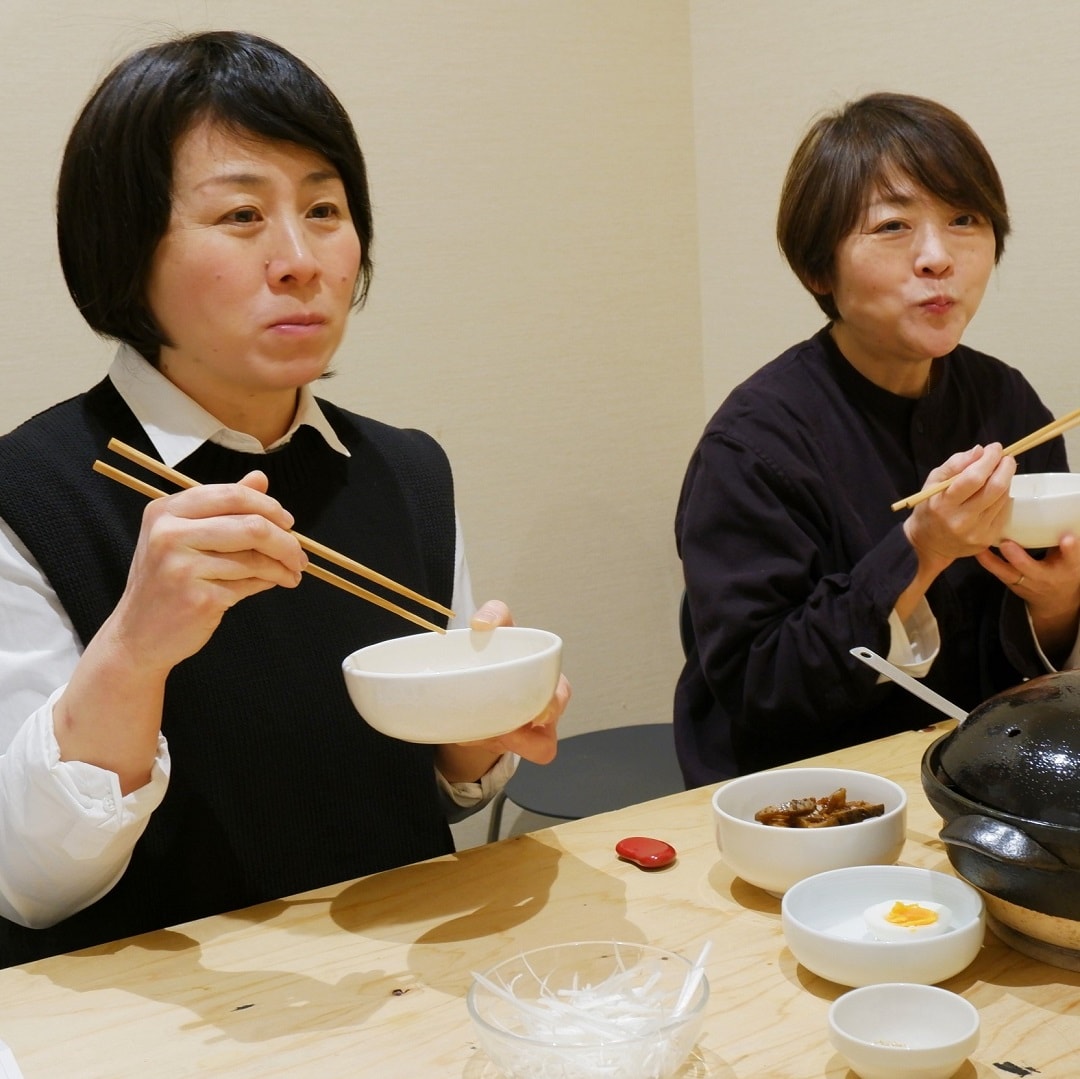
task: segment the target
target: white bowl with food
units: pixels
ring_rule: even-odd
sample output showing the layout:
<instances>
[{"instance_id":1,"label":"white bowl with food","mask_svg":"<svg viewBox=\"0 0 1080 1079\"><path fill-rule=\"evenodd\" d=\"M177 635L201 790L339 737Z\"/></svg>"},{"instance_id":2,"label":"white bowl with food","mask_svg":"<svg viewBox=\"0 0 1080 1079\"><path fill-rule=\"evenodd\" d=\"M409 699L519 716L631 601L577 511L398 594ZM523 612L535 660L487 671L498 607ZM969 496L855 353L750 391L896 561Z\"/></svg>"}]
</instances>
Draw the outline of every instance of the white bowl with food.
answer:
<instances>
[{"instance_id":1,"label":"white bowl with food","mask_svg":"<svg viewBox=\"0 0 1080 1079\"><path fill-rule=\"evenodd\" d=\"M797 883L784 895L781 906L782 927L787 946L798 962L810 972L840 985L859 987L892 981L934 985L962 972L977 957L985 936L985 912L983 898L975 888L955 876L917 867L892 865L852 867L825 872Z\"/></svg>"},{"instance_id":2,"label":"white bowl with food","mask_svg":"<svg viewBox=\"0 0 1080 1079\"><path fill-rule=\"evenodd\" d=\"M894 863L902 851L906 833L907 794L901 786L883 777L860 771L822 767L780 768L746 775L724 782L711 798L716 840L723 862L742 880L778 896L800 880L817 873L846 866Z\"/></svg>"},{"instance_id":3,"label":"white bowl with food","mask_svg":"<svg viewBox=\"0 0 1080 1079\"><path fill-rule=\"evenodd\" d=\"M857 989L843 995L830 1006L828 1020L830 1042L860 1079L950 1079L979 1044L980 1018L977 1009L961 996L937 987L905 983L891 983Z\"/></svg>"},{"instance_id":4,"label":"white bowl with food","mask_svg":"<svg viewBox=\"0 0 1080 1079\"><path fill-rule=\"evenodd\" d=\"M1080 474L1070 473L1015 474L1011 482L1008 514L1002 533L1002 539L1010 539L1026 548L1047 548L1057 546L1065 532L1080 534Z\"/></svg>"},{"instance_id":5,"label":"white bowl with food","mask_svg":"<svg viewBox=\"0 0 1080 1079\"><path fill-rule=\"evenodd\" d=\"M343 660L343 671L350 700L367 723L384 734L407 742L436 744L472 741L500 736L523 725L541 713L551 699L560 677L562 641L555 633L529 627L499 627L489 630L458 629L441 634L430 632L395 638L360 649Z\"/></svg>"},{"instance_id":6,"label":"white bowl with food","mask_svg":"<svg viewBox=\"0 0 1080 1079\"><path fill-rule=\"evenodd\" d=\"M702 968L679 954L645 944L609 941L581 941L538 948L510 958L475 976L467 995L467 1007L485 1052L503 1075L516 1079L591 1079L600 1075L613 1079L667 1079L674 1077L690 1055L702 1027L710 986Z\"/></svg>"}]
</instances>

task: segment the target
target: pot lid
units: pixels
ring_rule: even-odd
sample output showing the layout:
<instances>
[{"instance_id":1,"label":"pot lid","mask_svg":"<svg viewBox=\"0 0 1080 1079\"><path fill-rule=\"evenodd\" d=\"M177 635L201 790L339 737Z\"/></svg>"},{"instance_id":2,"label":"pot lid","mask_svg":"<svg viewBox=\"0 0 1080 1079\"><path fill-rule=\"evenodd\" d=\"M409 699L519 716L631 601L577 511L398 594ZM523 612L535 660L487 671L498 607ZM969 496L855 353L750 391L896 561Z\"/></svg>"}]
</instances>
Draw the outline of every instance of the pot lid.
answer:
<instances>
[{"instance_id":1,"label":"pot lid","mask_svg":"<svg viewBox=\"0 0 1080 1079\"><path fill-rule=\"evenodd\" d=\"M999 693L974 709L942 743L939 759L940 767L956 790L981 804L1023 818L1080 828L1080 669L1046 674Z\"/></svg>"}]
</instances>

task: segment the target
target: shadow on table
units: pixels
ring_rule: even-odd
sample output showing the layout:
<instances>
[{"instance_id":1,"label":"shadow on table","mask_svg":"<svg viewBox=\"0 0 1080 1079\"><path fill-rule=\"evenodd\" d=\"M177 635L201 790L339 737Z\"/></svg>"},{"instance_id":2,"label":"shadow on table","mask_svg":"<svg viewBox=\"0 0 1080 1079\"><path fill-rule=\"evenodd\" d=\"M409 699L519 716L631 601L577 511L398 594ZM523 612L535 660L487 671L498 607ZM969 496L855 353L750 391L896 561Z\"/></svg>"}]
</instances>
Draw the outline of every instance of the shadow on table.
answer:
<instances>
[{"instance_id":1,"label":"shadow on table","mask_svg":"<svg viewBox=\"0 0 1080 1079\"><path fill-rule=\"evenodd\" d=\"M336 893L329 889L102 946L37 964L33 971L77 992L109 991L112 987L189 1011L193 1018L180 1029L216 1028L224 1038L240 1042L264 1041L290 1034L361 1027L385 1008L410 1008L413 990L434 989L464 999L473 971L485 969L508 954L569 939L644 940L642 932L626 918L623 882L571 856L554 841L522 836L484 849L484 857L440 859L357 880ZM297 970L260 968L279 954L281 965L309 966L304 938L332 938L332 947L320 953L315 975ZM217 937L229 937L226 955L230 969L215 969ZM265 927L273 936L244 935L244 926Z\"/></svg>"}]
</instances>

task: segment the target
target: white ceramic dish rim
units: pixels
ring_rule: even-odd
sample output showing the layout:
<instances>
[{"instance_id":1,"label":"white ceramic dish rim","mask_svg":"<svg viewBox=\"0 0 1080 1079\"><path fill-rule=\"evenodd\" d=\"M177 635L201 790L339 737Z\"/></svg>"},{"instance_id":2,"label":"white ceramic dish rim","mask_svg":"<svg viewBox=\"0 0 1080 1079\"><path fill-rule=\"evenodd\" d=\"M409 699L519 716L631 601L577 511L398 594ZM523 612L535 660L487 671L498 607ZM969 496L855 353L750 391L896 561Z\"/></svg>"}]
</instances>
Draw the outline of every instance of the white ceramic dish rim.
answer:
<instances>
[{"instance_id":1,"label":"white ceramic dish rim","mask_svg":"<svg viewBox=\"0 0 1080 1079\"><path fill-rule=\"evenodd\" d=\"M476 999L479 992L490 992L473 979L466 994L467 1009L470 1015L481 1027L500 1037L511 1036L515 1043L538 1048L556 1048L574 1051L595 1049L600 1044L610 1047L631 1045L636 1042L655 1038L701 1017L709 998L711 991L707 975L703 973L689 1005L678 1017L647 1033L602 1042L560 1043L556 1045L547 1040L511 1033L487 1021L478 1011ZM589 940L558 943L527 950L515 956L510 956L482 972L489 978L501 967L518 959L542 952L574 947L634 948L663 959L676 959L685 964L687 973L693 968L693 962L680 953L642 942L603 940Z\"/></svg>"},{"instance_id":2,"label":"white ceramic dish rim","mask_svg":"<svg viewBox=\"0 0 1080 1079\"><path fill-rule=\"evenodd\" d=\"M374 643L357 650L345 658L342 665L346 672L362 677L384 679L388 681L408 680L412 681L464 676L481 671L503 669L547 659L559 652L563 643L559 636L549 631L530 627L505 626L489 631L478 631L465 628L449 630L444 634L429 632ZM424 641L419 647L420 651L432 647L427 643L433 639L449 638L456 635L489 633L522 635L527 634L544 642L542 646L527 654L477 663L466 667L437 670L399 671L381 671L361 665L359 657L369 657L401 646L403 641Z\"/></svg>"},{"instance_id":3,"label":"white ceramic dish rim","mask_svg":"<svg viewBox=\"0 0 1080 1079\"><path fill-rule=\"evenodd\" d=\"M770 769L766 772L752 773L732 779L721 785L712 795L712 808L718 816L740 824L747 824L770 832L795 833L808 836L828 834L832 829L778 829L754 819L751 810L744 810L751 815L739 815L723 808L719 803L725 795L731 797L731 792L751 788L765 777L792 777L796 780L803 776L813 773L835 777L839 786L850 787L850 778L868 778L890 790L897 802L892 808L887 808L881 817L869 818L869 821L880 821L905 811L907 804L907 794L903 787L891 780L877 774L859 770L809 766L807 767ZM813 792L801 793L793 790L791 798L808 796ZM822 791L817 797L825 797L833 791ZM845 828L858 826L845 824Z\"/></svg>"},{"instance_id":4,"label":"white ceramic dish rim","mask_svg":"<svg viewBox=\"0 0 1080 1079\"><path fill-rule=\"evenodd\" d=\"M841 942L879 951L883 954L903 948L925 946L929 949L960 933L968 931L985 918L985 904L978 890L967 882L953 875L921 867L897 865L873 865L844 867L823 872L803 879L790 887L781 901L782 916L796 923L800 930L822 942ZM962 920L955 921L948 929L938 935L907 941L884 941L873 938L857 939L842 936L807 921L793 909L804 897L845 878L849 880L855 876L893 878L897 881L879 901L890 899L939 901L949 907L955 918L958 914L954 906L947 901L952 895L961 896L974 911ZM918 893L923 889L905 888L906 883L917 881L937 886L948 894L941 896ZM855 918L864 910L864 906L856 906L853 897L851 909L846 912L846 921ZM837 895L852 894L837 884Z\"/></svg>"},{"instance_id":5,"label":"white ceramic dish rim","mask_svg":"<svg viewBox=\"0 0 1080 1079\"><path fill-rule=\"evenodd\" d=\"M980 1034L981 1018L978 1009L960 994L938 986L930 986L919 983L887 982L850 989L835 1000L829 1007L827 1018L829 1028L840 1035L863 1048L898 1059L918 1053L940 1052L954 1047L965 1056L970 1050L963 1047ZM838 1013L851 1004L851 996L883 995L882 991L897 989L911 992L927 998L934 997L939 1000L948 999L954 1003L958 1001L964 1006L960 1009L968 1019L968 1026L949 1041L931 1046L906 1047L892 1046L866 1040L839 1023L836 1018Z\"/></svg>"}]
</instances>

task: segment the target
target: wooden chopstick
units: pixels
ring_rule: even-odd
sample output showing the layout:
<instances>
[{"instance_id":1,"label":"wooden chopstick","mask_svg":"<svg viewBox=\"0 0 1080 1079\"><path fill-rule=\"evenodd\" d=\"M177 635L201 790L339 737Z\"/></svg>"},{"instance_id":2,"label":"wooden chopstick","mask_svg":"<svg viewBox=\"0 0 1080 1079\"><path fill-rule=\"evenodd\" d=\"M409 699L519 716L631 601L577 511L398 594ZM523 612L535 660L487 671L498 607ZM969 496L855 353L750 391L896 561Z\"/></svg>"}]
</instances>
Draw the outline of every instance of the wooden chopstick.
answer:
<instances>
[{"instance_id":1,"label":"wooden chopstick","mask_svg":"<svg viewBox=\"0 0 1080 1079\"><path fill-rule=\"evenodd\" d=\"M1080 422L1080 409L1076 409L1051 422L1004 448L1003 456L1016 456L1062 434ZM956 477L954 476L933 485L892 504L891 509L895 511L906 508L912 508L936 494L948 488Z\"/></svg>"},{"instance_id":2,"label":"wooden chopstick","mask_svg":"<svg viewBox=\"0 0 1080 1079\"><path fill-rule=\"evenodd\" d=\"M453 618L452 610L294 530L293 535L304 549L356 574L440 613ZM427 620L337 575L310 561L304 570L311 575L396 614L426 629L445 634L445 628ZM198 486L198 482L171 468L116 439L111 439L108 448L181 487L189 489ZM102 461L96 460L93 464L93 470L151 499L165 497L165 492Z\"/></svg>"}]
</instances>

